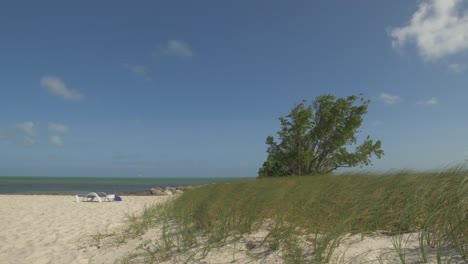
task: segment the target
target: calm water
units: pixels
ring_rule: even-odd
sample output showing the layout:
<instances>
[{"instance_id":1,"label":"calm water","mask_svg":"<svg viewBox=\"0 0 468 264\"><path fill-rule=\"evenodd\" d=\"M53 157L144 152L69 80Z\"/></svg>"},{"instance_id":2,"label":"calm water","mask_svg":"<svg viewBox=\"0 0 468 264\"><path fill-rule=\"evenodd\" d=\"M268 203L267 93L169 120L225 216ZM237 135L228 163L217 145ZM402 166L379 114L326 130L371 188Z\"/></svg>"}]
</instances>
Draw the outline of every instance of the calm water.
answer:
<instances>
[{"instance_id":1,"label":"calm water","mask_svg":"<svg viewBox=\"0 0 468 264\"><path fill-rule=\"evenodd\" d=\"M43 193L75 193L106 192L112 193L121 192L136 192L145 191L155 187L160 187L164 188L169 186L174 187L178 186L197 185L208 183L239 180L239 178L125 178L69 177L0 177L0 194L20 194Z\"/></svg>"}]
</instances>

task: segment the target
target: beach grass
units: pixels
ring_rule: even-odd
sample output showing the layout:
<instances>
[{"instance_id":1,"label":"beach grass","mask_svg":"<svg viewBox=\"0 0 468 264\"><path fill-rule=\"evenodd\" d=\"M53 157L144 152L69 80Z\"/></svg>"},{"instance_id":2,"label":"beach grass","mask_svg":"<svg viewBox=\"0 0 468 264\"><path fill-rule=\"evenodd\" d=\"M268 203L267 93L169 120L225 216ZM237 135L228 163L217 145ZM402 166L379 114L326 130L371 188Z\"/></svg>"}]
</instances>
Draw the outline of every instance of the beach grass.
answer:
<instances>
[{"instance_id":1,"label":"beach grass","mask_svg":"<svg viewBox=\"0 0 468 264\"><path fill-rule=\"evenodd\" d=\"M285 177L243 180L237 182L210 184L196 188L167 203L148 207L141 216L133 218L131 229L137 235L156 225L164 226L164 231L150 255L154 258L159 254L161 259L168 259L170 255L185 252L195 255L195 251L203 256L213 249L240 240L247 235L263 230L266 234L259 245L273 251L280 251L284 263L331 263L334 250L340 243L344 237L350 234L360 234L363 238L368 234L379 232L391 236L395 251L401 263L406 263L405 234L418 231L419 239L419 259L423 262L428 262L428 248L437 252L437 263L454 257L468 261L468 171L462 168L453 168L448 170L421 173L406 171L382 174L336 174L301 177Z\"/></svg>"}]
</instances>

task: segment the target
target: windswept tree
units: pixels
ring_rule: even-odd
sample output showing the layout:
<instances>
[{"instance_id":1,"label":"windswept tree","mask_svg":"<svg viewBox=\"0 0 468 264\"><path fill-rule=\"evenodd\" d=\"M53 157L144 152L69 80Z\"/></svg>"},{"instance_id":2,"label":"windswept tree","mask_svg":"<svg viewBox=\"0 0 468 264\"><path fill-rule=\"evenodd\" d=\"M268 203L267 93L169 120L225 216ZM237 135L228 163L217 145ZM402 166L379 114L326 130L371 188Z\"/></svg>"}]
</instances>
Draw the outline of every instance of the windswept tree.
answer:
<instances>
[{"instance_id":1,"label":"windswept tree","mask_svg":"<svg viewBox=\"0 0 468 264\"><path fill-rule=\"evenodd\" d=\"M317 97L311 105L307 105L307 101L303 101L294 107L286 117L280 117L281 129L278 133L279 144L270 136L266 139L268 158L259 171L259 177L301 175L311 175L328 173L338 168L370 165L372 155L380 158L384 153L382 149L380 140L374 142L368 135L361 145L356 146L357 142L356 134L363 121L362 116L367 113L369 101L360 96L351 95L345 98L338 98L333 95L328 94ZM354 147L354 151L350 150Z\"/></svg>"}]
</instances>

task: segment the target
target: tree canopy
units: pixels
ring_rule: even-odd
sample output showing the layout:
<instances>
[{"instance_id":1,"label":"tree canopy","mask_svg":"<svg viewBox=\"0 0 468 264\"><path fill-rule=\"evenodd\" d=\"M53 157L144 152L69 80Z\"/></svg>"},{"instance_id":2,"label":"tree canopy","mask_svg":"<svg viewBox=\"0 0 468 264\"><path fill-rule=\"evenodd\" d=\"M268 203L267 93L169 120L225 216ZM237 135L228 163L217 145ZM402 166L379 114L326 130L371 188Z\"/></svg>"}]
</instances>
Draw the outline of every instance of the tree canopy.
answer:
<instances>
[{"instance_id":1,"label":"tree canopy","mask_svg":"<svg viewBox=\"0 0 468 264\"><path fill-rule=\"evenodd\" d=\"M371 165L371 158L374 154L379 159L384 153L379 139L375 143L368 135L361 145L356 146L357 142L356 134L363 121L362 116L366 114L370 100L366 100L361 96L352 95L345 98L338 98L330 94L318 96L309 106L306 100L296 105L286 117L280 117L281 129L278 133L279 144L271 135L266 138L268 158L259 170L259 177L300 175L311 175L328 173L340 167L351 167L367 165ZM354 151L349 150L354 146Z\"/></svg>"}]
</instances>

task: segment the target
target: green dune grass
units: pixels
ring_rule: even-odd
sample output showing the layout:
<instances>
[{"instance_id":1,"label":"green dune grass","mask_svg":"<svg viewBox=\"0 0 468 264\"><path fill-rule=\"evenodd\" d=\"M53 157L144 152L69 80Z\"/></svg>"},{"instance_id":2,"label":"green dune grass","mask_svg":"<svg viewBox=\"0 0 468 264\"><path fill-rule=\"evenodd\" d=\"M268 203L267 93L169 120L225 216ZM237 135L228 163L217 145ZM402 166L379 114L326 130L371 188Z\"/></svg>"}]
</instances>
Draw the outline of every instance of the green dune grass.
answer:
<instances>
[{"instance_id":1,"label":"green dune grass","mask_svg":"<svg viewBox=\"0 0 468 264\"><path fill-rule=\"evenodd\" d=\"M415 231L420 233L420 256L427 261L426 251L428 247L435 248L442 259L443 248L451 247L466 261L468 257L468 170L454 168L446 171L421 173L409 172L401 172L388 174L354 174L326 175L303 177L288 177L244 180L239 182L211 184L200 187L185 193L170 203L147 208L142 217L133 218L132 232L137 234L156 224L172 228L171 235L166 235L165 253L177 247L178 252L202 246L208 249L240 238L244 235L265 228L269 232L263 243L273 250L281 248L285 262L300 263L305 261L302 257L305 247L300 238L308 238L306 245L314 247L314 256L311 262L322 263L329 261L334 248L346 234L365 234L376 231L386 232L390 235L397 235ZM404 263L404 253L401 249L401 241L395 239L394 247ZM195 238L199 236L207 237L203 245Z\"/></svg>"}]
</instances>

